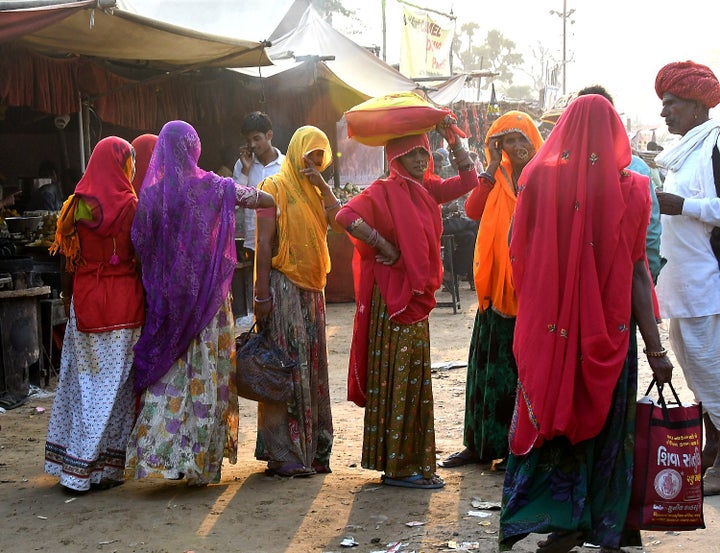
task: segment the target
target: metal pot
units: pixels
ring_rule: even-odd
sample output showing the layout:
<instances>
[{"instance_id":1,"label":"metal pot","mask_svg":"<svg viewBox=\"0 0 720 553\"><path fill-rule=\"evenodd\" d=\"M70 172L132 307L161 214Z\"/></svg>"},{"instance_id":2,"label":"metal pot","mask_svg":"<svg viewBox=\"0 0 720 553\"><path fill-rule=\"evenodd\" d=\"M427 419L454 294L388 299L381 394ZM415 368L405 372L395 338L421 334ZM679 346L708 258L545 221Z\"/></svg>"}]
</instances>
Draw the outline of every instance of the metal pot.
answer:
<instances>
[{"instance_id":1,"label":"metal pot","mask_svg":"<svg viewBox=\"0 0 720 553\"><path fill-rule=\"evenodd\" d=\"M21 234L29 234L40 229L43 223L43 216L34 216L26 217L20 216L22 217L8 217L4 219L7 225L8 231L12 234L20 233Z\"/></svg>"}]
</instances>

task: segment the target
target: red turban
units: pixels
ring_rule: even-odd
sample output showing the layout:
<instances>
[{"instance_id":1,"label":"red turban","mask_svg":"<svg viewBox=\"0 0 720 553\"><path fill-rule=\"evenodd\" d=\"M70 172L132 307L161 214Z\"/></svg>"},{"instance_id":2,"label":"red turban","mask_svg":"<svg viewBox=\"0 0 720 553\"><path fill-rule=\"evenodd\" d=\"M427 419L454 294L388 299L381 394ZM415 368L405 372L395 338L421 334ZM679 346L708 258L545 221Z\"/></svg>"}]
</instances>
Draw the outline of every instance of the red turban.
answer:
<instances>
[{"instance_id":1,"label":"red turban","mask_svg":"<svg viewBox=\"0 0 720 553\"><path fill-rule=\"evenodd\" d=\"M709 67L690 61L676 62L665 65L657 74L655 88L658 97L662 99L664 93L669 93L682 99L698 101L708 108L715 107L720 101L720 82Z\"/></svg>"}]
</instances>

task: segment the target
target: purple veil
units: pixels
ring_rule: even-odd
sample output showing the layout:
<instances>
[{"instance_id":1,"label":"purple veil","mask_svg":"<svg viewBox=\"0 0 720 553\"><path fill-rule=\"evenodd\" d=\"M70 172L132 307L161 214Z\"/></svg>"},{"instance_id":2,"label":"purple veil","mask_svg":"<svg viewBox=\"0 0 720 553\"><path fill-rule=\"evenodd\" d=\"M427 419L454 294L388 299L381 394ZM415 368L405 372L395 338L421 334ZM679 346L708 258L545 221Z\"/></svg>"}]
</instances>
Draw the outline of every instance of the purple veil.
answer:
<instances>
[{"instance_id":1,"label":"purple veil","mask_svg":"<svg viewBox=\"0 0 720 553\"><path fill-rule=\"evenodd\" d=\"M147 309L145 326L135 347L135 390L139 392L159 380L187 349L190 343L214 317L229 293L233 273L237 262L234 242L235 224L235 188L233 180L200 169L197 165L201 150L199 137L192 126L182 121L171 121L164 125L159 135L141 190L131 234L132 241L141 263L143 284L146 292Z\"/></svg>"}]
</instances>

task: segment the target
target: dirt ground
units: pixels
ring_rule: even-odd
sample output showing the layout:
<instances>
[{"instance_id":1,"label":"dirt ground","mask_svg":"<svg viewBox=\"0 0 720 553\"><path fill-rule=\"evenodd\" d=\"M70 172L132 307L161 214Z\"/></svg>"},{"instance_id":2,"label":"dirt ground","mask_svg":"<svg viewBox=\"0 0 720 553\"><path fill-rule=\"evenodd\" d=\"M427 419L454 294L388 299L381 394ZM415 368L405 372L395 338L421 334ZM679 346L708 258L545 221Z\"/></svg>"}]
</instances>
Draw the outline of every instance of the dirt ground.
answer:
<instances>
[{"instance_id":1,"label":"dirt ground","mask_svg":"<svg viewBox=\"0 0 720 553\"><path fill-rule=\"evenodd\" d=\"M416 490L380 486L380 473L360 468L363 411L345 400L345 376L354 304L332 304L328 306L328 330L335 438L331 465L334 473L305 479L280 479L263 475L264 464L253 459L256 408L253 402L241 400L240 447L238 464L224 466L221 484L193 490L183 483L158 480L132 481L113 489L75 497L64 494L54 477L43 474L43 450L55 382L20 407L0 415L0 552L19 553L39 551L65 553L84 551L162 553L205 552L278 553L402 552L497 551L499 510L486 510L479 502L499 502L504 474L480 465L438 470L447 483L443 490ZM463 284L461 313L453 314L451 307L436 308L431 317L432 363L462 366L453 368L438 368L434 373L436 433L439 458L461 448L466 357L476 308L474 294ZM644 549L628 550L652 553L689 552L720 552L719 497L705 499L706 530L681 533L643 532ZM531 536L515 546L515 551L534 551L538 536ZM683 399L690 399L679 369L675 379ZM649 368L642 366L641 389L649 380ZM342 541L358 544L348 548ZM577 551L593 552L587 547Z\"/></svg>"}]
</instances>

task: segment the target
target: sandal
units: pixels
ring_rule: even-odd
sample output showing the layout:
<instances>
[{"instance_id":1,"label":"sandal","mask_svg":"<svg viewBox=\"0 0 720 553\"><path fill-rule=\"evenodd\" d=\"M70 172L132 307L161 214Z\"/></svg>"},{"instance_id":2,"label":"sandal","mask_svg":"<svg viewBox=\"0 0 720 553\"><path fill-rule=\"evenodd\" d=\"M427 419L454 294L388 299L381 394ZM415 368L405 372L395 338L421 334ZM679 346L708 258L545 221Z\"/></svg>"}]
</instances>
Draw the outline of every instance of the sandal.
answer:
<instances>
[{"instance_id":1,"label":"sandal","mask_svg":"<svg viewBox=\"0 0 720 553\"><path fill-rule=\"evenodd\" d=\"M314 469L317 474L328 474L333 472L329 466L330 465L324 465L318 462L314 461L313 460L312 466L311 464L313 471Z\"/></svg>"},{"instance_id":2,"label":"sandal","mask_svg":"<svg viewBox=\"0 0 720 553\"><path fill-rule=\"evenodd\" d=\"M462 451L453 453L443 460L437 463L439 467L446 468L453 468L471 464L481 463L482 461L478 456L466 448Z\"/></svg>"},{"instance_id":3,"label":"sandal","mask_svg":"<svg viewBox=\"0 0 720 553\"><path fill-rule=\"evenodd\" d=\"M566 553L572 550L573 548L582 546L584 542L584 533L580 531L569 531L567 532L554 532L548 535L547 539L538 542L536 553Z\"/></svg>"},{"instance_id":4,"label":"sandal","mask_svg":"<svg viewBox=\"0 0 720 553\"><path fill-rule=\"evenodd\" d=\"M313 468L308 468L298 463L288 463L277 468L269 467L265 470L265 474L269 476L279 476L284 478L301 477L308 477L317 473Z\"/></svg>"},{"instance_id":5,"label":"sandal","mask_svg":"<svg viewBox=\"0 0 720 553\"><path fill-rule=\"evenodd\" d=\"M703 477L703 495L705 496L720 495L720 469L713 466L707 468Z\"/></svg>"},{"instance_id":6,"label":"sandal","mask_svg":"<svg viewBox=\"0 0 720 553\"><path fill-rule=\"evenodd\" d=\"M91 489L101 491L110 489L114 487L119 486L124 484L124 480L119 480L103 479L98 483L91 483Z\"/></svg>"},{"instance_id":7,"label":"sandal","mask_svg":"<svg viewBox=\"0 0 720 553\"><path fill-rule=\"evenodd\" d=\"M445 484L444 480L435 474L430 479L426 479L420 474L414 474L414 475L402 478L395 478L384 475L382 477L382 483L389 486L422 489L436 489L443 488Z\"/></svg>"}]
</instances>

